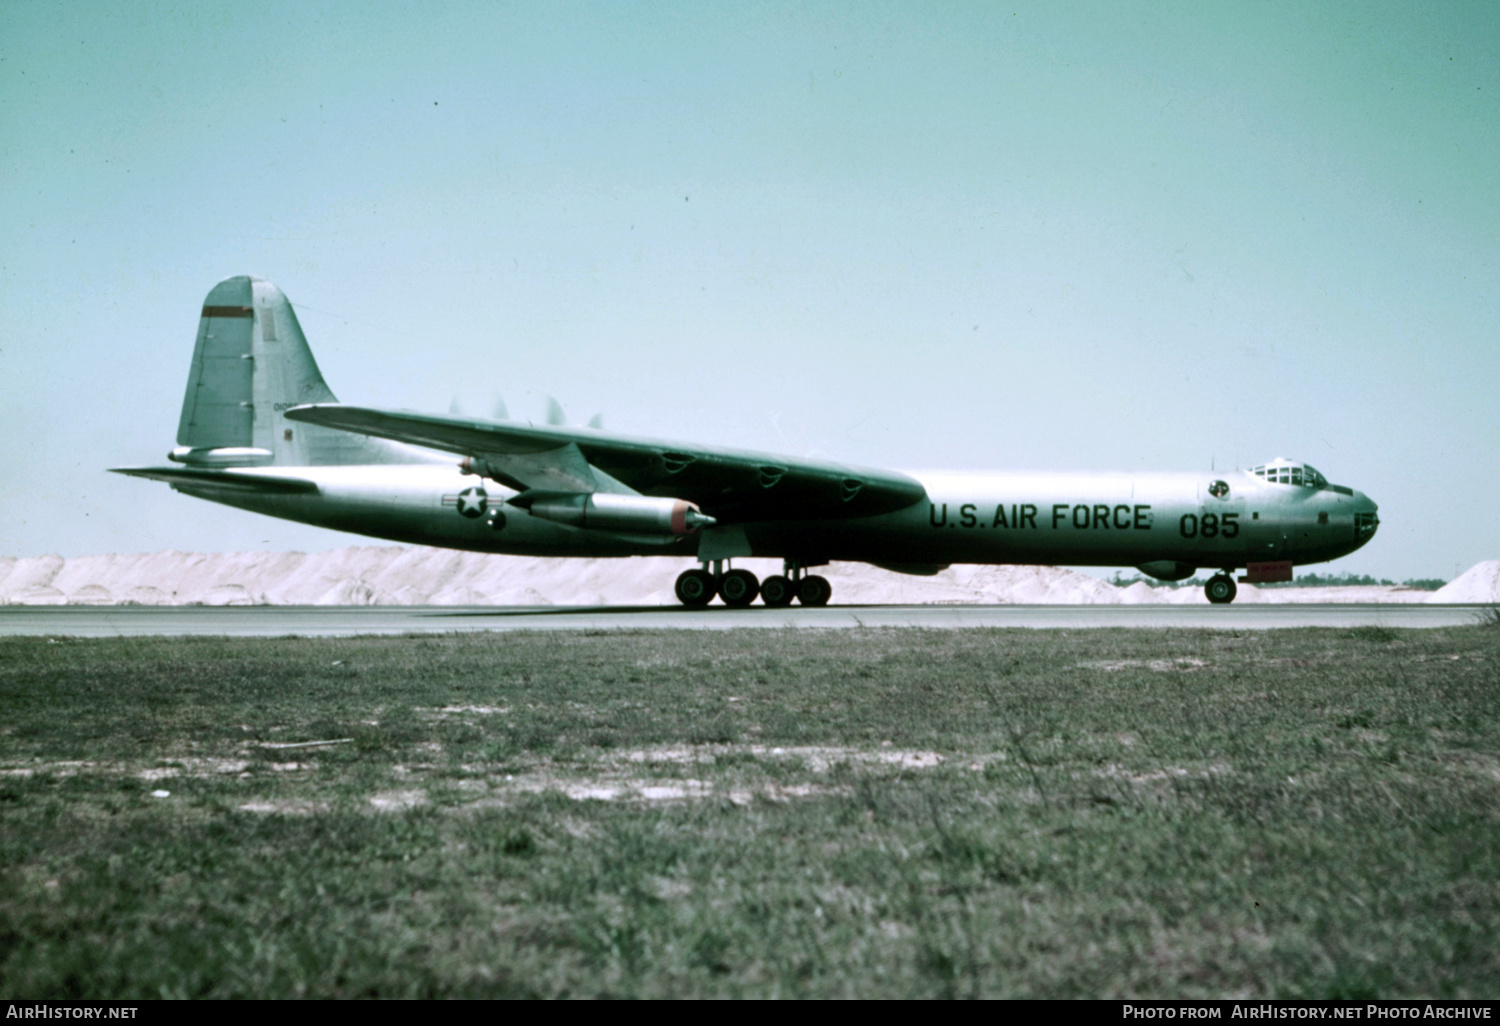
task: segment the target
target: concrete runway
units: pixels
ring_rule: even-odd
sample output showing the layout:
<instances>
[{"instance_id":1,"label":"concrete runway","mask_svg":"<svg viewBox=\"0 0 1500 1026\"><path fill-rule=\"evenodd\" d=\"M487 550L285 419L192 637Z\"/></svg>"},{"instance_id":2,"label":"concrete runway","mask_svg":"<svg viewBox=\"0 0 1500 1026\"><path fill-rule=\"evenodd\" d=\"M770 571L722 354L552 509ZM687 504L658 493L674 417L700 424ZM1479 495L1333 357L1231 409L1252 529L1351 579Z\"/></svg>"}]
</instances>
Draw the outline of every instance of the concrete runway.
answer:
<instances>
[{"instance_id":1,"label":"concrete runway","mask_svg":"<svg viewBox=\"0 0 1500 1026\"><path fill-rule=\"evenodd\" d=\"M118 637L123 636L340 636L470 631L551 630L919 627L940 629L994 627L1029 628L1200 628L1224 630L1370 626L1424 628L1473 625L1479 620L1481 605L1351 604L1249 604L1241 606L1127 605L965 605L849 606L730 609L718 606L692 611L677 607L618 607L190 606L0 606L0 636Z\"/></svg>"}]
</instances>

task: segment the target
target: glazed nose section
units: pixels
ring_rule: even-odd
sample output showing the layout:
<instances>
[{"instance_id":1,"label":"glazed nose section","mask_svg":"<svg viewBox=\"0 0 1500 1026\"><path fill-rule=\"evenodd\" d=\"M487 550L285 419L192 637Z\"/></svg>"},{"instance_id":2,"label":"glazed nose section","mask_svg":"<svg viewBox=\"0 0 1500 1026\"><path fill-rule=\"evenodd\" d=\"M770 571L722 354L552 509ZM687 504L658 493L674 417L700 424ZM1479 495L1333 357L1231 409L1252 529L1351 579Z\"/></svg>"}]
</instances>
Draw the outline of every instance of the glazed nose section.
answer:
<instances>
[{"instance_id":1,"label":"glazed nose section","mask_svg":"<svg viewBox=\"0 0 1500 1026\"><path fill-rule=\"evenodd\" d=\"M1378 507L1375 502L1362 493L1356 491L1354 495L1355 501L1355 508L1354 519L1356 544L1362 546L1374 536L1379 525L1379 519L1377 513Z\"/></svg>"}]
</instances>

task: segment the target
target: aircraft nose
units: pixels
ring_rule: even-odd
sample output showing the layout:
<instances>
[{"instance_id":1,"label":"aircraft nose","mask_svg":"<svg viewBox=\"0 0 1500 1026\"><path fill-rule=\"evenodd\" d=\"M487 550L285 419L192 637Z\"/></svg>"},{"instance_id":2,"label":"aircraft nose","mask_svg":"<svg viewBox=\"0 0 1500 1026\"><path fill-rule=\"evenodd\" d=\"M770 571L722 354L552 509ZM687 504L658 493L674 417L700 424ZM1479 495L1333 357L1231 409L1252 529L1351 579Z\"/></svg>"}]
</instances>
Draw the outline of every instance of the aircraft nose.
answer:
<instances>
[{"instance_id":1,"label":"aircraft nose","mask_svg":"<svg viewBox=\"0 0 1500 1026\"><path fill-rule=\"evenodd\" d=\"M1356 492L1354 496L1355 500L1355 510L1354 514L1356 543L1361 546L1368 542L1375 534L1380 522L1377 514L1378 505L1362 492Z\"/></svg>"}]
</instances>

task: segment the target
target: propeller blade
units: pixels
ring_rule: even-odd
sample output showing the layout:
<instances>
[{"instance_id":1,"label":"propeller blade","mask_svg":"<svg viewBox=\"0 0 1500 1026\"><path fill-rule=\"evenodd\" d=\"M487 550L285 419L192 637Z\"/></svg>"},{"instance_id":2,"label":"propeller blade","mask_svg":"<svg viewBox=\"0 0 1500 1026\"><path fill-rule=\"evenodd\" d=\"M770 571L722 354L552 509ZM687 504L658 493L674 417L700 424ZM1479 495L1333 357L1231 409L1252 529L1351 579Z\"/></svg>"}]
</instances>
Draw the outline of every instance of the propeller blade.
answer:
<instances>
[{"instance_id":1,"label":"propeller blade","mask_svg":"<svg viewBox=\"0 0 1500 1026\"><path fill-rule=\"evenodd\" d=\"M553 426L566 426L567 422L566 415L560 404L554 397L548 396L547 423Z\"/></svg>"},{"instance_id":2,"label":"propeller blade","mask_svg":"<svg viewBox=\"0 0 1500 1026\"><path fill-rule=\"evenodd\" d=\"M458 396L454 395L450 402L448 411L451 416L462 416L463 412L461 406Z\"/></svg>"},{"instance_id":3,"label":"propeller blade","mask_svg":"<svg viewBox=\"0 0 1500 1026\"><path fill-rule=\"evenodd\" d=\"M588 422L588 427L601 431L604 427L604 419L602 413L596 413Z\"/></svg>"},{"instance_id":4,"label":"propeller blade","mask_svg":"<svg viewBox=\"0 0 1500 1026\"><path fill-rule=\"evenodd\" d=\"M492 412L492 418L498 420L509 420L508 410L503 398L497 395L494 401Z\"/></svg>"}]
</instances>

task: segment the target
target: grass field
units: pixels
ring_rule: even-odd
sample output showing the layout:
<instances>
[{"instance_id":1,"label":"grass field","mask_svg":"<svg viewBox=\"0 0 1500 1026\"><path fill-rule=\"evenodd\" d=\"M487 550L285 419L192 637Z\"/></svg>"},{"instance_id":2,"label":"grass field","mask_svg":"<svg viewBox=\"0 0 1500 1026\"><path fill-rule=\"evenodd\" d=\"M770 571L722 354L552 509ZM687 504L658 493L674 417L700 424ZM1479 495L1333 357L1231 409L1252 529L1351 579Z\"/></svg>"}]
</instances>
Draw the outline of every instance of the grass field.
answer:
<instances>
[{"instance_id":1,"label":"grass field","mask_svg":"<svg viewBox=\"0 0 1500 1026\"><path fill-rule=\"evenodd\" d=\"M1494 997L1500 983L1500 627L1443 630L1141 631L587 632L325 640L0 640L0 992L8 997L451 996L1017 996Z\"/></svg>"}]
</instances>

